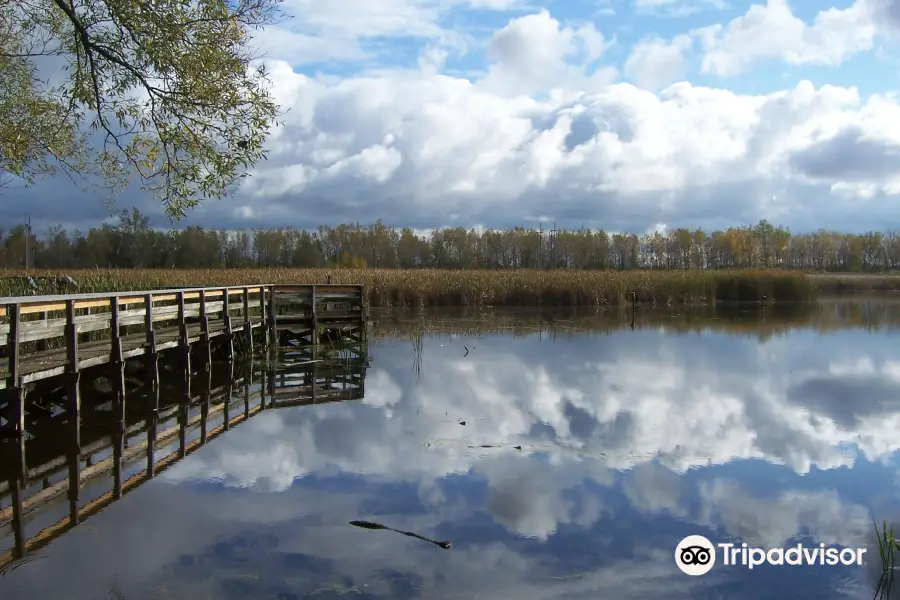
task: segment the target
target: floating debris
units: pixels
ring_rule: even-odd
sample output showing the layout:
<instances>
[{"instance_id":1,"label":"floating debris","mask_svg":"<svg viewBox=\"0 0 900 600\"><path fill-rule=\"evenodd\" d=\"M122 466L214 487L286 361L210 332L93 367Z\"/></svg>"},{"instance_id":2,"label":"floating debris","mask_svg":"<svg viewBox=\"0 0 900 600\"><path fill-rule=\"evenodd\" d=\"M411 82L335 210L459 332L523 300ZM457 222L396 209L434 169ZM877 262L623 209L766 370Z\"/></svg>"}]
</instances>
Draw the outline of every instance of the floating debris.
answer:
<instances>
[{"instance_id":1,"label":"floating debris","mask_svg":"<svg viewBox=\"0 0 900 600\"><path fill-rule=\"evenodd\" d=\"M381 524L368 521L355 520L349 522L350 524L361 528L373 530L386 530L395 532L409 537L413 537L430 543L444 549L451 549L451 542L447 541L438 541L430 539L415 533L395 529Z\"/></svg>"}]
</instances>

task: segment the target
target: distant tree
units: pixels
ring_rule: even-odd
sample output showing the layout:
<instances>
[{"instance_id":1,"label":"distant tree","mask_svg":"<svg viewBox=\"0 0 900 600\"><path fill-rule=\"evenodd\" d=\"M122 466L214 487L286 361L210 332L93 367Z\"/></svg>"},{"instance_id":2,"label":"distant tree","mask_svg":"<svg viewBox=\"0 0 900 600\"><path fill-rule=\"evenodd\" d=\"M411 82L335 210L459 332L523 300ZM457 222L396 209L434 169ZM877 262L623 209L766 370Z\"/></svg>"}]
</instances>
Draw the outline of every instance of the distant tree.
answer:
<instances>
[{"instance_id":1,"label":"distant tree","mask_svg":"<svg viewBox=\"0 0 900 600\"><path fill-rule=\"evenodd\" d=\"M0 174L20 176L28 183L61 167L69 174L119 187L133 175L163 203L170 217L180 218L204 199L221 197L264 155L263 143L280 110L269 93L269 82L264 67L251 67L251 31L279 20L277 0L0 0ZM38 61L50 56L65 65L65 80L53 87L39 78Z\"/></svg>"}]
</instances>

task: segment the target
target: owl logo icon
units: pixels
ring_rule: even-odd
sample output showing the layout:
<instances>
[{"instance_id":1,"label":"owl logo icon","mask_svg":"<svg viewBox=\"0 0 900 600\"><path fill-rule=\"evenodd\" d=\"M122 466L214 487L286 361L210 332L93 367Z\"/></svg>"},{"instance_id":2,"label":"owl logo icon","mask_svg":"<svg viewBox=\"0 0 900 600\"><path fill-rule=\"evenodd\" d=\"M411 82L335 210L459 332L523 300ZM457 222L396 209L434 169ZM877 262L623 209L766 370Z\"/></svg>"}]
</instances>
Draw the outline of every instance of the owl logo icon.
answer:
<instances>
[{"instance_id":1,"label":"owl logo icon","mask_svg":"<svg viewBox=\"0 0 900 600\"><path fill-rule=\"evenodd\" d=\"M697 535L690 535L680 541L675 550L675 562L679 569L684 573L691 576L703 575L709 572L716 563L715 546L705 537Z\"/></svg>"}]
</instances>

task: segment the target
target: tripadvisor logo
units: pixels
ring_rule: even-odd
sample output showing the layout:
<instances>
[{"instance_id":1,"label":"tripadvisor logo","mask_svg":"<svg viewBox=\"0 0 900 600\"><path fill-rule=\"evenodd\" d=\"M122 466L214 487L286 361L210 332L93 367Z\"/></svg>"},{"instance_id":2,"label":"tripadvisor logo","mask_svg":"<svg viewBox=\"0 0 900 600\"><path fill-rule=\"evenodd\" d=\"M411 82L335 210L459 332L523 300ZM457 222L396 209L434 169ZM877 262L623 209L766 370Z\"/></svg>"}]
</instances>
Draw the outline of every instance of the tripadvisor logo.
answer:
<instances>
[{"instance_id":1,"label":"tripadvisor logo","mask_svg":"<svg viewBox=\"0 0 900 600\"><path fill-rule=\"evenodd\" d=\"M723 566L741 566L751 570L755 567L767 564L775 566L787 565L792 566L810 565L827 566L846 565L844 566L862 565L866 548L848 548L830 547L822 543L808 548L800 544L787 548L776 548L766 549L748 546L748 544L720 543L715 545L703 536L691 535L680 541L675 550L675 562L679 569L687 575L697 576L706 574L716 565L718 555Z\"/></svg>"},{"instance_id":2,"label":"tripadvisor logo","mask_svg":"<svg viewBox=\"0 0 900 600\"><path fill-rule=\"evenodd\" d=\"M715 547L707 538L699 535L690 535L680 541L675 550L675 562L681 571L688 575L695 576L703 575L709 572L715 564L716 560Z\"/></svg>"}]
</instances>

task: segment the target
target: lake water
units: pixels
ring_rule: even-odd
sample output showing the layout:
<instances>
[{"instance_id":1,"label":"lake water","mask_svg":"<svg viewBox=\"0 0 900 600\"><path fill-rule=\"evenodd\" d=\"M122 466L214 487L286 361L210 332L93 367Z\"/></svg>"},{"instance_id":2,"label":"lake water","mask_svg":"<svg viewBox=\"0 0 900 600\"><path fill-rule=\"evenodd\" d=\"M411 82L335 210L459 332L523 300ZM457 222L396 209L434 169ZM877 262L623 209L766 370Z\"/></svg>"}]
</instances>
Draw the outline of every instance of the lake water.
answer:
<instances>
[{"instance_id":1,"label":"lake water","mask_svg":"<svg viewBox=\"0 0 900 600\"><path fill-rule=\"evenodd\" d=\"M515 599L636 598L872 598L880 568L872 522L900 518L900 335L900 304L876 300L732 312L640 309L631 328L631 314L534 312L376 314L363 399L265 410L205 445L0 576L0 599L171 599L430 598ZM688 577L675 566L675 546L688 535L758 548L867 548L863 566L725 566L721 552L708 575ZM395 532L354 527L351 520L365 520L452 544L450 549ZM66 504L48 522L68 513Z\"/></svg>"}]
</instances>

